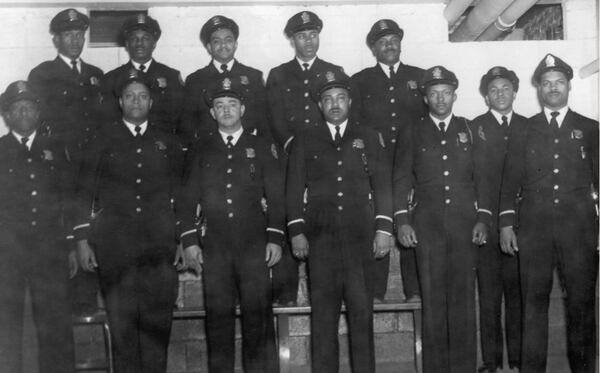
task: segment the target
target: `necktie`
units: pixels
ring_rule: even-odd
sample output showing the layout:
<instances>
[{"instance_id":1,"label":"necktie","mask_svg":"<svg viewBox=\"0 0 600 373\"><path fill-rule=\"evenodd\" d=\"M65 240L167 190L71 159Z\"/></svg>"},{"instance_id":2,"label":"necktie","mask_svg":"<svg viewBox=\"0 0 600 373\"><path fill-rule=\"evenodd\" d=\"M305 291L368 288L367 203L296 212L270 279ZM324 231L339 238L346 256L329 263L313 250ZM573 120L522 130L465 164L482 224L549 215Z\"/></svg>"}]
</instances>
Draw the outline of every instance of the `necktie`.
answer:
<instances>
[{"instance_id":1,"label":"necktie","mask_svg":"<svg viewBox=\"0 0 600 373\"><path fill-rule=\"evenodd\" d=\"M79 75L79 72L77 66L77 61L76 59L72 59L71 62L72 67L72 71L77 75Z\"/></svg>"},{"instance_id":2,"label":"necktie","mask_svg":"<svg viewBox=\"0 0 600 373\"><path fill-rule=\"evenodd\" d=\"M29 149L27 145L27 144L29 140L29 138L27 137L22 137L21 139L21 143L25 149L25 150L29 151Z\"/></svg>"},{"instance_id":3,"label":"necktie","mask_svg":"<svg viewBox=\"0 0 600 373\"><path fill-rule=\"evenodd\" d=\"M550 125L553 130L558 130L559 128L559 126L556 118L559 114L560 113L555 111L551 113L551 117L552 117L550 121Z\"/></svg>"},{"instance_id":4,"label":"necktie","mask_svg":"<svg viewBox=\"0 0 600 373\"><path fill-rule=\"evenodd\" d=\"M337 147L338 146L341 144L342 139L340 131L340 127L341 126L337 125L335 127L336 132L335 134L334 141Z\"/></svg>"},{"instance_id":5,"label":"necktie","mask_svg":"<svg viewBox=\"0 0 600 373\"><path fill-rule=\"evenodd\" d=\"M145 72L146 66L143 64L142 63L139 67L139 71L144 72Z\"/></svg>"},{"instance_id":6,"label":"necktie","mask_svg":"<svg viewBox=\"0 0 600 373\"><path fill-rule=\"evenodd\" d=\"M507 117L506 116L502 116L501 119L502 121L501 126L503 127L507 127L508 125Z\"/></svg>"},{"instance_id":7,"label":"necktie","mask_svg":"<svg viewBox=\"0 0 600 373\"><path fill-rule=\"evenodd\" d=\"M227 64L222 64L221 67L222 73L224 74L228 72L229 71L228 68Z\"/></svg>"},{"instance_id":8,"label":"necktie","mask_svg":"<svg viewBox=\"0 0 600 373\"><path fill-rule=\"evenodd\" d=\"M390 79L393 79L395 77L394 66L392 65L389 66Z\"/></svg>"},{"instance_id":9,"label":"necktie","mask_svg":"<svg viewBox=\"0 0 600 373\"><path fill-rule=\"evenodd\" d=\"M305 71L306 73L309 69L309 64L307 63L302 63L304 73Z\"/></svg>"},{"instance_id":10,"label":"necktie","mask_svg":"<svg viewBox=\"0 0 600 373\"><path fill-rule=\"evenodd\" d=\"M137 125L135 127L135 133L136 133L135 137L138 138L136 137L141 137L141 126Z\"/></svg>"},{"instance_id":11,"label":"necktie","mask_svg":"<svg viewBox=\"0 0 600 373\"><path fill-rule=\"evenodd\" d=\"M233 136L229 135L228 137L227 135L227 142L226 144L229 150L230 149L233 147L232 139L233 141Z\"/></svg>"},{"instance_id":12,"label":"necktie","mask_svg":"<svg viewBox=\"0 0 600 373\"><path fill-rule=\"evenodd\" d=\"M446 128L446 124L444 122L440 122L439 124L439 128L441 132L445 134Z\"/></svg>"}]
</instances>

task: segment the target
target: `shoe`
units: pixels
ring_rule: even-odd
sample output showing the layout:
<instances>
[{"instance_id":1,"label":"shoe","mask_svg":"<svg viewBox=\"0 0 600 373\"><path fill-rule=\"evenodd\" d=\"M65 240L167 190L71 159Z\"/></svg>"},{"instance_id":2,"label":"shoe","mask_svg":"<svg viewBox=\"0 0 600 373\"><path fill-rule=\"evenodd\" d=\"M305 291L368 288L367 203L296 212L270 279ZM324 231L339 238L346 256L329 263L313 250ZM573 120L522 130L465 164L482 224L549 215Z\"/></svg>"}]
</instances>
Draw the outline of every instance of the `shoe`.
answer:
<instances>
[{"instance_id":1,"label":"shoe","mask_svg":"<svg viewBox=\"0 0 600 373\"><path fill-rule=\"evenodd\" d=\"M382 298L375 297L373 300L373 303L376 304L384 304L385 302L386 301Z\"/></svg>"},{"instance_id":2,"label":"shoe","mask_svg":"<svg viewBox=\"0 0 600 373\"><path fill-rule=\"evenodd\" d=\"M418 295L413 295L406 297L405 302L410 303L417 303L421 302L421 297Z\"/></svg>"},{"instance_id":3,"label":"shoe","mask_svg":"<svg viewBox=\"0 0 600 373\"><path fill-rule=\"evenodd\" d=\"M482 366L476 371L479 373L495 373L497 372L497 368L495 367L486 366Z\"/></svg>"}]
</instances>

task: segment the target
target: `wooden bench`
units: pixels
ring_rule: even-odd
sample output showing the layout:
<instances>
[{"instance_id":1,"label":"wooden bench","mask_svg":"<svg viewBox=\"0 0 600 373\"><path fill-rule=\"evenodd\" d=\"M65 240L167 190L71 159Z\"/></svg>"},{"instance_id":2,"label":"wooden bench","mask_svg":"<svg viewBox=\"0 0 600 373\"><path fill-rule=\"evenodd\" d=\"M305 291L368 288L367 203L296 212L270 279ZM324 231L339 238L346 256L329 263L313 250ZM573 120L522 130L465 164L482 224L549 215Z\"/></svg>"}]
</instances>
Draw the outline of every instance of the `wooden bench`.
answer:
<instances>
[{"instance_id":1,"label":"wooden bench","mask_svg":"<svg viewBox=\"0 0 600 373\"><path fill-rule=\"evenodd\" d=\"M276 326L276 338L279 352L280 368L280 373L291 373L291 367L290 363L291 355L289 340L290 338L290 325L289 320L291 316L310 316L311 312L311 306L297 306L293 307L281 306L274 306L273 310ZM413 316L414 330L414 350L415 368L417 373L422 372L421 344L421 303L414 303L399 302L395 303L374 304L374 313L411 312ZM113 371L112 348L110 340L110 332L104 311L100 312L94 315L83 317L77 317L73 319L74 325L86 325L99 324L103 327L105 343L106 361L100 365L95 363L81 363L77 364L77 371L101 370L105 370L110 373L114 372ZM173 311L173 320L205 319L206 313L204 308L184 308ZM239 307L236 310L236 316L241 314ZM346 311L342 306L342 314Z\"/></svg>"}]
</instances>

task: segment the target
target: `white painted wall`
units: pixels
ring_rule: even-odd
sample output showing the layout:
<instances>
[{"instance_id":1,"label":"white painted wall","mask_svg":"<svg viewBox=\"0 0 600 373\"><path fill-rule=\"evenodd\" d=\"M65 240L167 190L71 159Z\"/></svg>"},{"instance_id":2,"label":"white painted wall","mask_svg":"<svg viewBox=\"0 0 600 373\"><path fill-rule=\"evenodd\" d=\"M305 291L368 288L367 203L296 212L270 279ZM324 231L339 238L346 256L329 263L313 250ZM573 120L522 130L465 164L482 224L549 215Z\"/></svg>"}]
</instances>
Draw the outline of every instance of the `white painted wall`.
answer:
<instances>
[{"instance_id":1,"label":"white painted wall","mask_svg":"<svg viewBox=\"0 0 600 373\"><path fill-rule=\"evenodd\" d=\"M597 0L568 0L563 3L566 41L526 41L451 43L447 41L447 24L443 16L444 3L413 4L409 3L349 4L317 5L306 7L296 5L199 5L174 7L156 6L149 9L149 14L158 20L164 32L154 53L156 59L180 70L184 78L190 73L209 62L209 57L198 38L199 31L204 22L213 15L221 14L236 20L240 27L240 33L237 57L243 63L261 69L266 76L271 68L292 58L293 51L282 30L288 18L300 10L309 9L319 14L325 24L321 34L320 57L343 66L349 75L365 67L373 65L375 61L365 43L365 37L372 24L380 18L393 18L405 31L401 58L404 62L426 68L440 63L456 73L460 81L459 98L454 110L458 114L471 118L487 110L478 91L479 79L493 65L504 65L516 71L522 83L515 105L516 112L530 116L539 111L535 91L529 81L537 63L550 51L566 60L575 69L570 104L573 109L592 118L598 118L598 73L586 79L579 79L578 70L598 57ZM2 92L11 81L27 78L29 70L44 60L55 58L55 53L48 30L50 19L59 11L69 6L68 1L52 7L19 7L3 5L0 0L4 32L0 34L0 88ZM87 46L81 57L107 71L127 61L127 53L121 48L91 48ZM7 132L5 127L0 125L0 134ZM77 8L84 13L89 11L84 8Z\"/></svg>"}]
</instances>

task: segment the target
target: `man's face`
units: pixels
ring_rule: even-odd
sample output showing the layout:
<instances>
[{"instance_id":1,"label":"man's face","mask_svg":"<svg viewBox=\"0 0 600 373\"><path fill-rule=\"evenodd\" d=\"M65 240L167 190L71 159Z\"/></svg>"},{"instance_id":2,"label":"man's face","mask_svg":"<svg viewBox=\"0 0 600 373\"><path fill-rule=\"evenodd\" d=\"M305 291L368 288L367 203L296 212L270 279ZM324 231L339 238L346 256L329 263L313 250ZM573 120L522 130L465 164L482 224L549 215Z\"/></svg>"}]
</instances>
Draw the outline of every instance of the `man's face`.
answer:
<instances>
[{"instance_id":1,"label":"man's face","mask_svg":"<svg viewBox=\"0 0 600 373\"><path fill-rule=\"evenodd\" d=\"M152 104L151 94L148 88L144 84L137 82L132 82L123 89L121 97L118 99L123 113L123 118L127 121L136 124L140 124L146 121Z\"/></svg>"},{"instance_id":2,"label":"man's face","mask_svg":"<svg viewBox=\"0 0 600 373\"><path fill-rule=\"evenodd\" d=\"M319 102L319 106L327 122L336 125L343 123L348 117L349 109L351 104L351 100L348 91L343 88L331 88L321 94L321 98Z\"/></svg>"},{"instance_id":3,"label":"man's face","mask_svg":"<svg viewBox=\"0 0 600 373\"><path fill-rule=\"evenodd\" d=\"M54 35L53 42L55 46L59 53L69 58L73 59L77 59L81 55L83 47L85 43L85 31L81 30L67 30Z\"/></svg>"},{"instance_id":4,"label":"man's face","mask_svg":"<svg viewBox=\"0 0 600 373\"><path fill-rule=\"evenodd\" d=\"M303 30L305 31L300 31L294 34L291 39L292 44L295 50L296 56L302 60L308 61L315 57L319 48L319 32L316 30Z\"/></svg>"},{"instance_id":5,"label":"man's face","mask_svg":"<svg viewBox=\"0 0 600 373\"><path fill-rule=\"evenodd\" d=\"M19 134L24 135L29 135L38 128L40 123L39 118L40 114L38 104L29 100L20 100L11 104L8 110L4 114L4 118L9 128Z\"/></svg>"},{"instance_id":6,"label":"man's face","mask_svg":"<svg viewBox=\"0 0 600 373\"><path fill-rule=\"evenodd\" d=\"M213 32L206 46L207 49L212 58L221 63L227 63L233 59L238 45L236 40L232 31L228 29L220 29Z\"/></svg>"},{"instance_id":7,"label":"man's face","mask_svg":"<svg viewBox=\"0 0 600 373\"><path fill-rule=\"evenodd\" d=\"M213 100L213 104L210 110L211 114L218 124L219 128L228 131L234 131L241 127L241 119L245 111L245 107L238 98L230 97L218 97Z\"/></svg>"},{"instance_id":8,"label":"man's face","mask_svg":"<svg viewBox=\"0 0 600 373\"><path fill-rule=\"evenodd\" d=\"M453 104L457 98L454 86L447 84L436 84L428 87L424 99L429 108L429 112L435 117L441 119L446 118L452 111Z\"/></svg>"},{"instance_id":9,"label":"man's face","mask_svg":"<svg viewBox=\"0 0 600 373\"><path fill-rule=\"evenodd\" d=\"M487 91L485 98L486 104L492 109L502 114L507 114L512 111L512 107L516 94L512 83L508 79L502 78L497 78L488 84Z\"/></svg>"},{"instance_id":10,"label":"man's face","mask_svg":"<svg viewBox=\"0 0 600 373\"><path fill-rule=\"evenodd\" d=\"M550 109L557 110L565 107L568 103L569 92L571 88L571 85L565 74L559 71L549 71L541 75L540 83L537 88L538 90L538 94L544 106Z\"/></svg>"},{"instance_id":11,"label":"man's face","mask_svg":"<svg viewBox=\"0 0 600 373\"><path fill-rule=\"evenodd\" d=\"M401 49L401 40L399 36L395 34L391 34L383 36L376 41L371 47L371 51L378 61L387 65L392 65L398 62L399 60Z\"/></svg>"},{"instance_id":12,"label":"man's face","mask_svg":"<svg viewBox=\"0 0 600 373\"><path fill-rule=\"evenodd\" d=\"M134 30L128 34L127 38L125 42L125 47L129 54L130 58L134 61L138 63L144 63L148 61L152 58L152 54L156 46L156 42L153 35L143 30Z\"/></svg>"}]
</instances>

